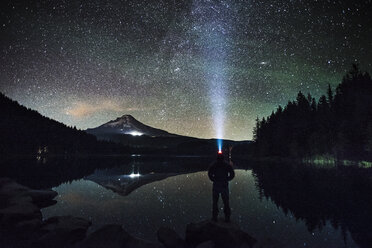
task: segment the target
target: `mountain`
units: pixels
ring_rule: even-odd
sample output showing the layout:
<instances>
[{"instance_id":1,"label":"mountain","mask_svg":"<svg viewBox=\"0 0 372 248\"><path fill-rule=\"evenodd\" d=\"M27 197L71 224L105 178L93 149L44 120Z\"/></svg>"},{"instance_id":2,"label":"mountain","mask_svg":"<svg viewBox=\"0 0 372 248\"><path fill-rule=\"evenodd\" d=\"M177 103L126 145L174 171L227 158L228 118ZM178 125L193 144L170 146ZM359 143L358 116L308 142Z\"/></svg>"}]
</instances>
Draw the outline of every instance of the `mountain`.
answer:
<instances>
[{"instance_id":1,"label":"mountain","mask_svg":"<svg viewBox=\"0 0 372 248\"><path fill-rule=\"evenodd\" d=\"M112 120L98 127L86 130L87 133L93 134L97 136L97 137L110 135L121 134L125 134L135 136L139 136L146 135L152 137L175 137L179 135L169 133L163 130L151 127L140 122L130 115L124 115L114 120Z\"/></svg>"},{"instance_id":2,"label":"mountain","mask_svg":"<svg viewBox=\"0 0 372 248\"><path fill-rule=\"evenodd\" d=\"M191 137L172 134L165 131L148 126L138 121L130 115L126 115L104 124L96 128L81 131L46 117L34 110L29 109L10 99L0 92L0 157L19 155L31 155L41 159L47 155L58 155L71 156L83 154L124 154L133 153L173 155L215 155L217 148L217 141L214 139L202 139ZM236 145L242 143L226 140L222 141L226 150L231 145Z\"/></svg>"},{"instance_id":3,"label":"mountain","mask_svg":"<svg viewBox=\"0 0 372 248\"><path fill-rule=\"evenodd\" d=\"M51 154L75 155L78 154L102 154L124 152L129 153L128 149L120 145L107 142L97 141L96 137L85 132L65 125L52 119L46 117L34 110L29 109L12 100L0 92L0 156L21 155L32 155L38 158Z\"/></svg>"},{"instance_id":4,"label":"mountain","mask_svg":"<svg viewBox=\"0 0 372 248\"><path fill-rule=\"evenodd\" d=\"M95 135L100 140L105 140L115 142L130 147L134 151L138 153L174 154L191 155L211 155L216 153L217 145L217 139L204 139L192 137L173 134L163 130L151 127L140 122L130 115L123 115L123 116L108 122L98 127L86 130L87 133ZM228 150L228 146L234 146L241 144L249 143L249 141L237 142L229 140L223 140L224 148ZM246 149L243 147L242 151L246 154Z\"/></svg>"}]
</instances>

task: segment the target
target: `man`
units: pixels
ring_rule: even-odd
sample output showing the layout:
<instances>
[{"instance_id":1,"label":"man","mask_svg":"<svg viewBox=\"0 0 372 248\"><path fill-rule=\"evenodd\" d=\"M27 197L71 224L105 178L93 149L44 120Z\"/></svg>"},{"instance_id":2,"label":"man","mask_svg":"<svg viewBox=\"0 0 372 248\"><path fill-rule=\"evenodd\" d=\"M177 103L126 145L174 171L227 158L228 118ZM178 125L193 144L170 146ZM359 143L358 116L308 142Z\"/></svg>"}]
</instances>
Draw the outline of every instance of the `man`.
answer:
<instances>
[{"instance_id":1,"label":"man","mask_svg":"<svg viewBox=\"0 0 372 248\"><path fill-rule=\"evenodd\" d=\"M234 178L235 174L232 166L225 162L223 154L220 151L217 156L217 161L212 164L209 169L208 172L209 179L213 182L213 188L212 193L213 197L212 220L217 222L218 210L218 202L220 193L224 206L225 222L230 222L231 210L229 204L229 193L228 182Z\"/></svg>"}]
</instances>

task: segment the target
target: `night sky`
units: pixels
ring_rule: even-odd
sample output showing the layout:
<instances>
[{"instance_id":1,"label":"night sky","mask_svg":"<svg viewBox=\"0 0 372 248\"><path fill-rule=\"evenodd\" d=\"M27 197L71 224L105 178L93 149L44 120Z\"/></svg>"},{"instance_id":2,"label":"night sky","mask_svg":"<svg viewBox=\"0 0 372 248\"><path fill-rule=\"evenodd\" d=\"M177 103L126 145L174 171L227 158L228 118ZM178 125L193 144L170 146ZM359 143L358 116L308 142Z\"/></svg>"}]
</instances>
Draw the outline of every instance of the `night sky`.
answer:
<instances>
[{"instance_id":1,"label":"night sky","mask_svg":"<svg viewBox=\"0 0 372 248\"><path fill-rule=\"evenodd\" d=\"M255 118L266 116L279 105L295 98L298 91L309 92L317 97L324 93L329 83L334 88L353 63L359 63L362 69L372 73L372 1L330 1L296 0L258 1L254 0L238 1L215 1L211 0L173 1L168 0L148 1L93 0L89 1L51 1L1 1L0 16L0 91L20 103L49 117L81 129L97 126L124 114L130 114L143 123L178 134L207 138L220 137L238 140L251 139Z\"/></svg>"}]
</instances>

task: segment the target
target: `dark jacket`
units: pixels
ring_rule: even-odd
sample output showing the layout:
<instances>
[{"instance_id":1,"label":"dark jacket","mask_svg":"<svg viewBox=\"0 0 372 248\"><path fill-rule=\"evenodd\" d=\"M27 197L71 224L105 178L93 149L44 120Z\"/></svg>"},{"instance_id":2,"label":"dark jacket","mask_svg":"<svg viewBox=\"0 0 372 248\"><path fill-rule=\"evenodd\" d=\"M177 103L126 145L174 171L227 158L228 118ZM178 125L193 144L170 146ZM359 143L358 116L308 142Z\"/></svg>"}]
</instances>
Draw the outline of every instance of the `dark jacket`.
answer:
<instances>
[{"instance_id":1,"label":"dark jacket","mask_svg":"<svg viewBox=\"0 0 372 248\"><path fill-rule=\"evenodd\" d=\"M231 165L230 165L222 160L217 160L217 161L213 163L210 167L208 171L208 175L210 180L213 181L213 188L227 188L228 186L228 182L232 180L233 179L235 175L234 170Z\"/></svg>"}]
</instances>

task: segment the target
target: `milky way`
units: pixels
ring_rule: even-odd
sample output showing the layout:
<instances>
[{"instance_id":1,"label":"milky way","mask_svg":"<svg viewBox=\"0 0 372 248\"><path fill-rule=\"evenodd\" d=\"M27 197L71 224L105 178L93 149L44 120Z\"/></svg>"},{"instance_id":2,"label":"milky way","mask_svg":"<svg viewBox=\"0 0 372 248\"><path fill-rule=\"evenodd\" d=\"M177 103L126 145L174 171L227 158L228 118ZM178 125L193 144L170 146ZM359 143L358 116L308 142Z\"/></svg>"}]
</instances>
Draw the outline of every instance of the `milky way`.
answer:
<instances>
[{"instance_id":1,"label":"milky way","mask_svg":"<svg viewBox=\"0 0 372 248\"><path fill-rule=\"evenodd\" d=\"M0 91L28 107L38 110L42 114L67 124L81 128L94 127L124 114L130 114L144 123L179 134L210 138L217 136L216 111L223 113L218 119L224 127L223 137L238 140L251 138L255 118L266 116L279 105L294 99L299 90L319 97L330 83L335 88L352 63L359 63L362 69L371 72L372 44L372 14L371 1L362 1L351 3L344 1L214 1L210 0L180 1L97 1L51 1L3 1L1 6L0 33Z\"/></svg>"}]
</instances>

